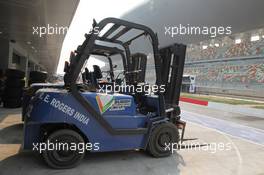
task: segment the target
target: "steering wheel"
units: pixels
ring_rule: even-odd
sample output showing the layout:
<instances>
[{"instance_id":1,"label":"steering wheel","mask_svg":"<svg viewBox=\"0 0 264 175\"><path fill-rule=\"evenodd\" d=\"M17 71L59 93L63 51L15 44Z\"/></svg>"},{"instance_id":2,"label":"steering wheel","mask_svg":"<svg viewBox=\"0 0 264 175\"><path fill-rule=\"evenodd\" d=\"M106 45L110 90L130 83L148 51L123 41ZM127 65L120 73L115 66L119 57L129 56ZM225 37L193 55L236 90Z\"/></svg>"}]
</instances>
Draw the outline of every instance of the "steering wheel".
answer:
<instances>
[{"instance_id":1,"label":"steering wheel","mask_svg":"<svg viewBox=\"0 0 264 175\"><path fill-rule=\"evenodd\" d=\"M110 71L102 71L102 73L103 77L101 78L108 80L108 82L111 78L110 73Z\"/></svg>"},{"instance_id":2,"label":"steering wheel","mask_svg":"<svg viewBox=\"0 0 264 175\"><path fill-rule=\"evenodd\" d=\"M125 71L124 70L120 72L115 79L116 81L119 80L121 80L119 82L121 85L124 81L125 77ZM123 74L123 78L119 78L121 74L122 76Z\"/></svg>"}]
</instances>

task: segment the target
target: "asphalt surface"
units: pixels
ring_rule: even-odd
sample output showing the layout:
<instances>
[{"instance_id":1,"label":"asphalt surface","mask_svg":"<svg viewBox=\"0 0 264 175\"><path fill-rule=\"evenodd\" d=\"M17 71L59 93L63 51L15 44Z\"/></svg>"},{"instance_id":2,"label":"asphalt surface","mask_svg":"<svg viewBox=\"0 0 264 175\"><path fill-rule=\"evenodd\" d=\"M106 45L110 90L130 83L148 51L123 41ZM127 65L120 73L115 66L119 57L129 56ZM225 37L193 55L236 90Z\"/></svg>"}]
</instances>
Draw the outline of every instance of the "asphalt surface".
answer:
<instances>
[{"instance_id":1,"label":"asphalt surface","mask_svg":"<svg viewBox=\"0 0 264 175\"><path fill-rule=\"evenodd\" d=\"M187 121L201 125L210 128L215 129L229 135L243 139L257 143L261 145L264 145L264 130L259 129L232 122L214 118L208 116L195 113L194 112L182 111L182 119Z\"/></svg>"},{"instance_id":2,"label":"asphalt surface","mask_svg":"<svg viewBox=\"0 0 264 175\"><path fill-rule=\"evenodd\" d=\"M47 167L38 154L28 151L24 151L20 149L23 136L23 125L21 121L20 109L13 110L0 108L0 175L56 175L60 174L79 175L95 174L98 175L135 174L168 175L187 175L191 174L198 175L264 175L264 155L263 134L264 120L250 116L245 116L229 113L222 111L214 111L200 106L181 103L182 113L182 118L187 121L187 125L185 137L187 139L179 150L169 157L163 158L154 158L143 152L139 151L130 151L87 154L81 165L73 169L63 170L54 170Z\"/></svg>"},{"instance_id":3,"label":"asphalt surface","mask_svg":"<svg viewBox=\"0 0 264 175\"><path fill-rule=\"evenodd\" d=\"M250 127L259 129L264 130L264 118L257 117L252 115L244 115L236 113L234 113L222 110L213 109L207 108L209 107L199 105L195 105L187 103L182 102L181 101L180 106L183 112L185 111L188 112L192 112L192 115L189 116L191 117L193 115L200 115L198 114L212 118L218 119L234 123L239 124Z\"/></svg>"}]
</instances>

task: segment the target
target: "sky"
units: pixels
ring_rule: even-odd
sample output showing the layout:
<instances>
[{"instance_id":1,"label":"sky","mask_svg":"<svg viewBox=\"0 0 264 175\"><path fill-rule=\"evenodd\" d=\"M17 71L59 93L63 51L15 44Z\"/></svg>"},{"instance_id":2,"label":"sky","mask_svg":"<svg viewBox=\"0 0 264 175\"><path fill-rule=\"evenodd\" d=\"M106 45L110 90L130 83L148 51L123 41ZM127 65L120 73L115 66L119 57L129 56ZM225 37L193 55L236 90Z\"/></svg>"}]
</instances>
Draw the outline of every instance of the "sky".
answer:
<instances>
[{"instance_id":1,"label":"sky","mask_svg":"<svg viewBox=\"0 0 264 175\"><path fill-rule=\"evenodd\" d=\"M69 60L70 52L76 50L77 46L81 44L85 40L84 34L89 32L92 26L93 18L98 22L103 19L107 17L115 17L119 18L127 12L147 2L149 0L98 0L94 1L86 0L81 0L78 6L72 21L69 29L64 40L60 56L59 64L57 70L58 75L63 73L64 62ZM94 58L90 58L88 64L91 62L100 66L101 67L105 65L104 62L98 60Z\"/></svg>"}]
</instances>

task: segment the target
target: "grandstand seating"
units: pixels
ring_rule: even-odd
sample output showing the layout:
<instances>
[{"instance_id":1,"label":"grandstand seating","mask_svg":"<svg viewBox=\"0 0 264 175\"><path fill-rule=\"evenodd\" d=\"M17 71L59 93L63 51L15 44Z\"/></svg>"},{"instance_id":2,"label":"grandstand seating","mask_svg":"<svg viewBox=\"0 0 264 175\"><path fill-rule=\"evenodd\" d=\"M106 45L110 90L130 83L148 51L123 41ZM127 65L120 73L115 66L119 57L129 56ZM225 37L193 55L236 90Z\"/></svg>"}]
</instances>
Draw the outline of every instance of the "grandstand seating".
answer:
<instances>
[{"instance_id":1,"label":"grandstand seating","mask_svg":"<svg viewBox=\"0 0 264 175\"><path fill-rule=\"evenodd\" d=\"M242 57L249 56L253 56L264 55L264 38L259 39L261 40L255 41L241 41L243 42L236 44L237 43L232 43L229 45L221 46L215 47L217 46L209 46L205 49L201 49L203 48L199 46L197 46L194 48L188 48L187 51L187 62L190 62L204 60L208 60L226 58Z\"/></svg>"}]
</instances>

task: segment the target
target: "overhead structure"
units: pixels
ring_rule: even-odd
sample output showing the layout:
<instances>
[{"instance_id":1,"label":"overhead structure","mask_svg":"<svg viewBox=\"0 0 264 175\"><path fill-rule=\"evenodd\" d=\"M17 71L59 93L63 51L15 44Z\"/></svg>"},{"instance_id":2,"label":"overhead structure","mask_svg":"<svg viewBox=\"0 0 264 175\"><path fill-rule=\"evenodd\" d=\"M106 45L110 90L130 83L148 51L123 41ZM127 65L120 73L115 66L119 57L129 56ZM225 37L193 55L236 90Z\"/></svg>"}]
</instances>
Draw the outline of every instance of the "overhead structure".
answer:
<instances>
[{"instance_id":1,"label":"overhead structure","mask_svg":"<svg viewBox=\"0 0 264 175\"><path fill-rule=\"evenodd\" d=\"M15 52L20 56L25 57L29 57L33 64L51 73L55 73L58 65L62 44L66 34L66 30L70 25L76 10L79 3L79 0L26 0L0 0L0 45L7 45L10 41L14 47ZM49 31L54 33L57 27L57 34L45 35L40 36L40 27L46 27L47 31L49 26L54 28ZM65 31L58 34L59 27ZM4 55L8 58L8 53ZM1 59L9 59L7 58L1 57ZM10 51L13 48L9 48Z\"/></svg>"}]
</instances>

